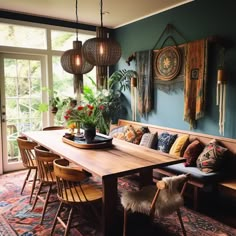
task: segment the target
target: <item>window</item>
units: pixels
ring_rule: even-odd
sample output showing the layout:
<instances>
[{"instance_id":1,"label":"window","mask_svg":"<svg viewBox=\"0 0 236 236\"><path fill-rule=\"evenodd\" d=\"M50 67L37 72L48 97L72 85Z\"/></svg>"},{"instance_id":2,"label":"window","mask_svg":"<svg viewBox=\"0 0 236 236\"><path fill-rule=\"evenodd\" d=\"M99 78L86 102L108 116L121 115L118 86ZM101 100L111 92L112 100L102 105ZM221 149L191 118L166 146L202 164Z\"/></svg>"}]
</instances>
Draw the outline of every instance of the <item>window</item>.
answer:
<instances>
[{"instance_id":1,"label":"window","mask_svg":"<svg viewBox=\"0 0 236 236\"><path fill-rule=\"evenodd\" d=\"M24 48L45 49L47 48L46 37L46 29L34 27L16 25L12 24L0 23L0 45L5 46L19 47ZM31 39L36 39L34 40Z\"/></svg>"},{"instance_id":2,"label":"window","mask_svg":"<svg viewBox=\"0 0 236 236\"><path fill-rule=\"evenodd\" d=\"M76 35L75 32L62 31L56 30L52 30L51 32L52 50L57 50L64 51L72 48L73 46L73 41L77 40L76 39ZM87 39L95 37L94 36L94 34L82 33L78 33L78 40L82 42L83 44Z\"/></svg>"},{"instance_id":3,"label":"window","mask_svg":"<svg viewBox=\"0 0 236 236\"><path fill-rule=\"evenodd\" d=\"M0 50L6 46L9 47L14 47L15 52L19 53L35 55L39 54L48 58L46 68L45 66L45 71L42 76L42 82L41 80L42 87L47 87L51 91L56 91L56 94L62 98L69 97L75 98L73 83L73 75L66 72L63 69L60 62L60 58L63 52L73 48L73 42L76 38L75 29L67 29L45 25L45 27L42 25L24 22L10 21L0 22L0 23ZM19 81L18 86L13 80L12 82L10 73L14 73L17 69L11 67L15 65L11 63L7 69L8 77L8 83L12 83L12 86L7 86L6 89L10 90L8 94L14 93L22 83ZM78 32L78 38L83 44L87 39L95 37L95 32L83 31L82 30ZM85 78L88 76L95 79L96 69L95 69L84 76L84 85L90 82ZM53 116L54 123L62 122L62 118L58 116ZM32 71L36 74L39 72L39 65L35 64ZM41 101L49 103L49 99L52 94L48 94L47 102L44 97ZM37 88L32 85L31 92ZM26 73L24 70L19 73ZM46 36L50 33L50 37ZM35 83L33 79L31 83Z\"/></svg>"}]
</instances>

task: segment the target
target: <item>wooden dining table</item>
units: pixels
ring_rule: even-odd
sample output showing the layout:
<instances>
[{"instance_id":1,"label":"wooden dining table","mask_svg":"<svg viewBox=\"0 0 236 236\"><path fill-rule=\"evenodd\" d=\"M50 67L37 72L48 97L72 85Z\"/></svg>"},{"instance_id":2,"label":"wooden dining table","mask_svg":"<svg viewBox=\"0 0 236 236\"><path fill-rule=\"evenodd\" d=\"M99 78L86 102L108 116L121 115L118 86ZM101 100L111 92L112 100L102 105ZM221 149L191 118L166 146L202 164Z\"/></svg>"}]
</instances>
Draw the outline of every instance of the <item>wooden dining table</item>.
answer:
<instances>
[{"instance_id":1,"label":"wooden dining table","mask_svg":"<svg viewBox=\"0 0 236 236\"><path fill-rule=\"evenodd\" d=\"M118 182L118 178L131 174L138 173L143 186L152 183L152 170L157 167L184 162L183 158L170 157L164 153L160 153L155 150L113 138L111 147L97 148L79 148L64 142L63 137L66 131L64 130L54 130L52 131L30 131L21 133L25 136L64 158L80 166L85 170L96 176L100 177L102 181L102 189L103 193L102 206L102 231L104 236L109 236L114 235L114 226L116 226L116 214L118 191L117 186Z\"/></svg>"}]
</instances>

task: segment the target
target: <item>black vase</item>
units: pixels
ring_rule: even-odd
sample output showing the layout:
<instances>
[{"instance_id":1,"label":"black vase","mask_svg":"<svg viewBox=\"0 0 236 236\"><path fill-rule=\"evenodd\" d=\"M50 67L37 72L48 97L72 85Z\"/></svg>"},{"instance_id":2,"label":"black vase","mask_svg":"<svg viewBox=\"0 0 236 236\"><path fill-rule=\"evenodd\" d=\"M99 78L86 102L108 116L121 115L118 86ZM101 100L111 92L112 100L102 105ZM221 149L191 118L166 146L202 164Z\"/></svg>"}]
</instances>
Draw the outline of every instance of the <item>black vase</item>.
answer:
<instances>
[{"instance_id":1,"label":"black vase","mask_svg":"<svg viewBox=\"0 0 236 236\"><path fill-rule=\"evenodd\" d=\"M88 143L92 143L96 135L96 128L94 127L84 127L84 137L86 142Z\"/></svg>"}]
</instances>

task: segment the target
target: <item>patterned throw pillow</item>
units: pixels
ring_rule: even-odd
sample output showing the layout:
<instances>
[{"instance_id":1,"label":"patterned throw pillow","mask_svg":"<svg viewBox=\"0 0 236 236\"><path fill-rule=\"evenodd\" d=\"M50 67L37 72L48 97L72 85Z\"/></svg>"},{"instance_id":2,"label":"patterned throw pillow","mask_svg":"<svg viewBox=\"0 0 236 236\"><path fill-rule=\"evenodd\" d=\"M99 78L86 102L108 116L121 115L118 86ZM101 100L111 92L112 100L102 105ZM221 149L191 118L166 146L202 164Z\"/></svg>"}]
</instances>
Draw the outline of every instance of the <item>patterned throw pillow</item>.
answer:
<instances>
[{"instance_id":1,"label":"patterned throw pillow","mask_svg":"<svg viewBox=\"0 0 236 236\"><path fill-rule=\"evenodd\" d=\"M143 135L139 145L154 149L156 148L158 138L157 133L147 133L143 134Z\"/></svg>"},{"instance_id":2,"label":"patterned throw pillow","mask_svg":"<svg viewBox=\"0 0 236 236\"><path fill-rule=\"evenodd\" d=\"M200 155L204 148L204 146L200 141L196 139L197 140L195 140L189 144L184 152L183 157L186 158L185 166L188 167L195 167L196 165L196 161L199 155Z\"/></svg>"},{"instance_id":3,"label":"patterned throw pillow","mask_svg":"<svg viewBox=\"0 0 236 236\"><path fill-rule=\"evenodd\" d=\"M181 136L176 139L169 152L170 154L175 156L179 157L183 156L184 151L187 146L189 142L189 135L183 135Z\"/></svg>"},{"instance_id":4,"label":"patterned throw pillow","mask_svg":"<svg viewBox=\"0 0 236 236\"><path fill-rule=\"evenodd\" d=\"M158 136L158 141L157 150L159 150L166 153L170 153L169 152L170 149L177 137L177 134L175 134L173 135L166 132L162 133Z\"/></svg>"},{"instance_id":5,"label":"patterned throw pillow","mask_svg":"<svg viewBox=\"0 0 236 236\"><path fill-rule=\"evenodd\" d=\"M147 127L145 127L135 128L131 125L128 126L127 125L124 131L124 136L126 141L136 144L139 144L144 133L148 133L149 131Z\"/></svg>"},{"instance_id":6,"label":"patterned throw pillow","mask_svg":"<svg viewBox=\"0 0 236 236\"><path fill-rule=\"evenodd\" d=\"M125 140L124 131L126 128L126 126L119 126L114 128L110 131L109 136L110 136L118 139Z\"/></svg>"},{"instance_id":7,"label":"patterned throw pillow","mask_svg":"<svg viewBox=\"0 0 236 236\"><path fill-rule=\"evenodd\" d=\"M206 173L213 172L219 170L222 164L224 155L228 149L219 145L219 144L216 140L212 140L209 144L207 144L203 151L199 156L197 160L197 167L202 171Z\"/></svg>"}]
</instances>

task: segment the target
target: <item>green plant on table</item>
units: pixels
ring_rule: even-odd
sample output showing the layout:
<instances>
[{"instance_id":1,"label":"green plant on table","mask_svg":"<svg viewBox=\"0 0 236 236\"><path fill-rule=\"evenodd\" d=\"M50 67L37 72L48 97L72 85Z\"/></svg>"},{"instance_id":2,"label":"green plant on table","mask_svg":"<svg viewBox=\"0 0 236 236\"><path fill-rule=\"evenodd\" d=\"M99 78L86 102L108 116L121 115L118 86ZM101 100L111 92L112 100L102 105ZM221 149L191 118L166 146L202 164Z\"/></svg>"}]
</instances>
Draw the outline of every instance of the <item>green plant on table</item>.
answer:
<instances>
[{"instance_id":1,"label":"green plant on table","mask_svg":"<svg viewBox=\"0 0 236 236\"><path fill-rule=\"evenodd\" d=\"M136 72L132 70L118 70L111 75L108 79L108 89L105 89L97 91L96 89L96 85L92 78L88 77L91 81L92 86L84 86L84 93L82 99L82 101L86 102L94 106L98 107L99 105L103 105L102 117L98 121L97 127L100 133L109 134L109 127L112 120L118 115L122 108L122 101L121 103L122 96L122 92L130 88L130 81L131 77L136 77Z\"/></svg>"}]
</instances>

